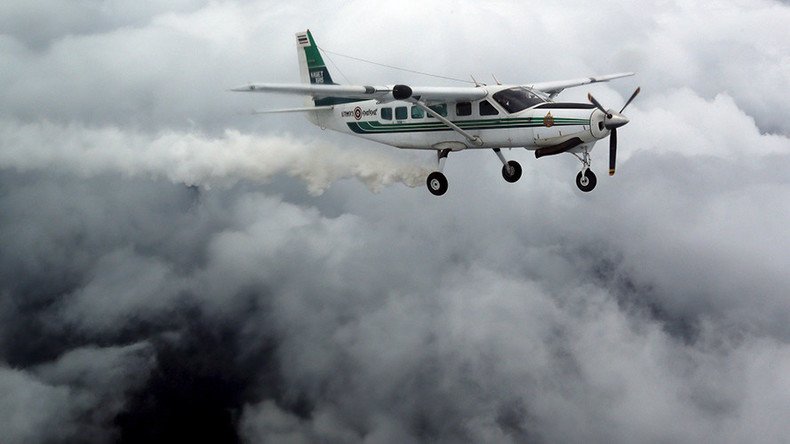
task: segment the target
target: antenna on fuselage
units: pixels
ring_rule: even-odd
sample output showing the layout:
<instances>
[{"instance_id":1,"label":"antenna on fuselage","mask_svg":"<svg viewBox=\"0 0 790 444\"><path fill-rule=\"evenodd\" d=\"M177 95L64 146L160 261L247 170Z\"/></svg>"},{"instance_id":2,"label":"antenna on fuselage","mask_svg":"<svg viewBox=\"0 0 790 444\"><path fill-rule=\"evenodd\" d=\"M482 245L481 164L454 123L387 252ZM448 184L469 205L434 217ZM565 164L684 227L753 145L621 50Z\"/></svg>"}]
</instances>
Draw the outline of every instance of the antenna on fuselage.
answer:
<instances>
[{"instance_id":1,"label":"antenna on fuselage","mask_svg":"<svg viewBox=\"0 0 790 444\"><path fill-rule=\"evenodd\" d=\"M492 77L497 85L502 85L502 84L496 77L492 72Z\"/></svg>"},{"instance_id":2,"label":"antenna on fuselage","mask_svg":"<svg viewBox=\"0 0 790 444\"><path fill-rule=\"evenodd\" d=\"M392 69L432 77L455 81L465 83L469 83L469 81L457 78L424 72L377 62L362 58L339 53L316 45L317 48L322 52L326 54L332 54L341 57L361 62ZM335 65L336 65L331 59L329 60Z\"/></svg>"}]
</instances>

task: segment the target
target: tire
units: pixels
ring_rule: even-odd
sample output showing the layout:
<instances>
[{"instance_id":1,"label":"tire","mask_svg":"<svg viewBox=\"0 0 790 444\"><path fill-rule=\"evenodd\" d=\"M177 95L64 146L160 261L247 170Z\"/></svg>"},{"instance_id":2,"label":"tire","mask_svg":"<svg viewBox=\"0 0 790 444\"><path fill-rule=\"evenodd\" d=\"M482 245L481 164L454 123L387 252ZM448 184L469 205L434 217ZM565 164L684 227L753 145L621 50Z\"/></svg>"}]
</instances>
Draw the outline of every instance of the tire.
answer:
<instances>
[{"instance_id":1,"label":"tire","mask_svg":"<svg viewBox=\"0 0 790 444\"><path fill-rule=\"evenodd\" d=\"M520 165L517 161L511 160L507 162L507 164L502 166L502 176L507 182L514 183L519 180L522 175L522 169ZM512 173L508 172L512 167Z\"/></svg>"},{"instance_id":2,"label":"tire","mask_svg":"<svg viewBox=\"0 0 790 444\"><path fill-rule=\"evenodd\" d=\"M439 172L433 172L429 174L426 183L427 187L431 193L437 196L441 196L447 191L448 187L448 182L446 178L443 173Z\"/></svg>"},{"instance_id":3,"label":"tire","mask_svg":"<svg viewBox=\"0 0 790 444\"><path fill-rule=\"evenodd\" d=\"M586 180L583 184L582 172L579 172L576 177L576 184L579 189L583 192L588 192L592 191L595 187L597 183L597 179L595 175L592 171L588 169L585 174Z\"/></svg>"}]
</instances>

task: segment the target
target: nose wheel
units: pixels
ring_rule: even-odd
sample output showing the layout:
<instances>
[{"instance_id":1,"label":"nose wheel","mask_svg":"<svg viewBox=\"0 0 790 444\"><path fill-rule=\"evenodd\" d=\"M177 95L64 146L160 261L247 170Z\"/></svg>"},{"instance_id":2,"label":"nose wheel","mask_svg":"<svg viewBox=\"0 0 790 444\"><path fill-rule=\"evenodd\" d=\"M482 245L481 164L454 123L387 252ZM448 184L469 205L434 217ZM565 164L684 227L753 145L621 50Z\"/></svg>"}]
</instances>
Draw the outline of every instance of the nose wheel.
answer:
<instances>
[{"instance_id":1,"label":"nose wheel","mask_svg":"<svg viewBox=\"0 0 790 444\"><path fill-rule=\"evenodd\" d=\"M585 192L589 192L593 190L597 184L597 180L595 174L591 170L587 169L586 170L579 172L576 177L576 182L577 186L581 191Z\"/></svg>"},{"instance_id":2,"label":"nose wheel","mask_svg":"<svg viewBox=\"0 0 790 444\"><path fill-rule=\"evenodd\" d=\"M597 183L597 178L590 168L591 163L588 149L584 146L581 156L575 153L571 153L582 163L582 170L576 175L576 186L583 192L589 192L593 190Z\"/></svg>"}]
</instances>

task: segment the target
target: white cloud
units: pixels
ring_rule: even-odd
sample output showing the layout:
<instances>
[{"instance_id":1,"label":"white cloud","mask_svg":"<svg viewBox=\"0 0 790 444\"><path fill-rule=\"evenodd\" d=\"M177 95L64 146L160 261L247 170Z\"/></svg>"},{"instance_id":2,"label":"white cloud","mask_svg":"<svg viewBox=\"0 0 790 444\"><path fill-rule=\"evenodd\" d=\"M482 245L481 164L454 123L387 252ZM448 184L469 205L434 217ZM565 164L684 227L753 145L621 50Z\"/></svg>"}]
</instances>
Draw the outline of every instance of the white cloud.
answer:
<instances>
[{"instance_id":1,"label":"white cloud","mask_svg":"<svg viewBox=\"0 0 790 444\"><path fill-rule=\"evenodd\" d=\"M0 425L12 443L49 439L51 429L78 434L89 426L105 432L111 417L126 405L127 388L144 387L147 370L160 368L148 343L165 334L177 345L185 341L183 300L208 331L231 331L231 357L177 355L170 363L243 370L244 382L222 386L236 404L217 408L241 414L238 432L248 440L407 442L411 440L609 442L658 441L780 442L789 433L783 413L790 409L790 306L786 297L790 184L782 166L788 161L790 53L784 30L790 7L770 1L544 4L538 9L520 2L406 2L375 5L360 1L320 4L298 0L284 5L267 2L179 2L177 6L51 3L52 15L22 4L0 6L0 24L13 24L0 40L4 60L0 141L0 284L0 358L12 364L0 369ZM569 156L536 160L520 149L506 154L523 162L525 176L513 186L500 181L498 160L489 152L453 153L446 167L451 189L442 199L392 184L423 185L427 157L322 132L294 116L240 117L234 112L296 103L289 98L234 95L223 90L249 80L293 82L297 77L292 33L307 27L329 49L395 65L456 76L495 74L504 81L537 81L635 69L638 77L567 91L560 98L582 101L587 91L614 108L640 83L644 90L627 112L632 122L620 130L618 174L610 179L599 173L598 189L582 196L571 183L580 165ZM333 58L354 82L440 82ZM269 341L274 344L261 368L239 364ZM594 151L593 169L605 172L606 140ZM28 348L16 341L18 332L38 331ZM315 198L307 198L289 177L304 181Z\"/></svg>"}]
</instances>

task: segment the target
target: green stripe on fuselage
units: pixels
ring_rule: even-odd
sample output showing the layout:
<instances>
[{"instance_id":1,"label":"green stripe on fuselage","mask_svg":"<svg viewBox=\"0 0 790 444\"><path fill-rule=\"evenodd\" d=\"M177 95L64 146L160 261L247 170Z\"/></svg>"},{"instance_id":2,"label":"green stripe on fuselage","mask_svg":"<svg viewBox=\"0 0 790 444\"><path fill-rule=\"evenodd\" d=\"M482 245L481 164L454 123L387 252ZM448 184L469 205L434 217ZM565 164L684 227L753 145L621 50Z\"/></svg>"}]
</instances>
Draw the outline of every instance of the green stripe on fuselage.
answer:
<instances>
[{"instance_id":1,"label":"green stripe on fuselage","mask_svg":"<svg viewBox=\"0 0 790 444\"><path fill-rule=\"evenodd\" d=\"M394 123L390 124L373 121L363 121L359 122L347 122L348 127L354 132L360 134L408 132L453 131L448 126L441 122ZM541 127L545 126L542 117L536 118L494 119L471 120L457 121L453 123L466 130ZM552 126L586 126L590 124L589 119L555 118Z\"/></svg>"}]
</instances>

